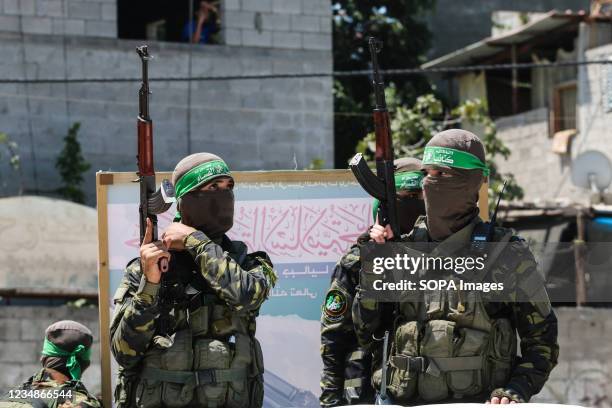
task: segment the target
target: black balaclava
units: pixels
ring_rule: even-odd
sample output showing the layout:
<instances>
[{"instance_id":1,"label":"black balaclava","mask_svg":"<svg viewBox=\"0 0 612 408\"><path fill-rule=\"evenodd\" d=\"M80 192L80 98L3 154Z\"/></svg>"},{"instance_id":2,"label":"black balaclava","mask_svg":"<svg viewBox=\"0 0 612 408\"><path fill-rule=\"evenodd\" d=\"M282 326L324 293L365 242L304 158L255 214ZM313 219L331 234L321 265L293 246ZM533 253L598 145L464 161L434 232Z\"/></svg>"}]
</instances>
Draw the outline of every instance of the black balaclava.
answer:
<instances>
[{"instance_id":1,"label":"black balaclava","mask_svg":"<svg viewBox=\"0 0 612 408\"><path fill-rule=\"evenodd\" d=\"M477 206L480 187L484 180L482 169L466 169L441 165L423 164L424 169L436 169L446 172L451 177L437 176L426 176L423 181L424 198L426 210L428 231L431 238L435 241L441 241L465 227L480 212ZM485 162L485 152L483 144L477 136L468 131L460 129L451 129L436 134L426 146L442 147L467 152L477 157L480 161Z\"/></svg>"},{"instance_id":2,"label":"black balaclava","mask_svg":"<svg viewBox=\"0 0 612 408\"><path fill-rule=\"evenodd\" d=\"M421 192L421 187L403 190L400 186L397 191L398 202L397 206L400 228L400 232L403 234L409 233L413 228L418 217L425 214L425 207L423 197L409 197L405 192ZM395 171L395 175L406 172L414 172L421 171L422 164L420 160L415 158L401 158L394 161Z\"/></svg>"}]
</instances>

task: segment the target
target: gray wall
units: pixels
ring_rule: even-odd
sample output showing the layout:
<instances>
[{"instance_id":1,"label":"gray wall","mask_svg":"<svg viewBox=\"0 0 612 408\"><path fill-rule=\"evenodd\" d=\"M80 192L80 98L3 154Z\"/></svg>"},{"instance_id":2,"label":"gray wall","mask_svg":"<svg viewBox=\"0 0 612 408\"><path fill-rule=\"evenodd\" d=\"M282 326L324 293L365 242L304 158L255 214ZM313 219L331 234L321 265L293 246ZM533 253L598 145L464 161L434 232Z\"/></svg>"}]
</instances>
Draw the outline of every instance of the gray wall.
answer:
<instances>
[{"instance_id":1,"label":"gray wall","mask_svg":"<svg viewBox=\"0 0 612 408\"><path fill-rule=\"evenodd\" d=\"M550 378L542 392L534 398L532 402L564 403L588 406L595 406L593 402L595 398L611 394L612 386L609 380L612 376L612 344L609 340L612 336L612 316L610 309L570 308L558 308L560 356L559 364L553 371ZM57 320L64 319L77 320L87 325L94 332L95 340L92 357L93 365L85 372L84 382L92 393L100 393L99 338L97 309L73 309L66 307L31 307L5 306L0 309L0 373L0 393L30 377L40 366L38 362L44 331L48 325Z\"/></svg>"},{"instance_id":2,"label":"gray wall","mask_svg":"<svg viewBox=\"0 0 612 408\"><path fill-rule=\"evenodd\" d=\"M608 109L606 89L612 89L608 81L612 80L612 75L608 74L612 69L612 65L597 65L580 68L578 78L578 134L571 143L571 155L561 156L552 152L552 140L549 136L548 125L548 111L544 108L497 120L498 135L511 150L511 155L507 161L502 159L497 160L498 167L503 173L510 172L516 176L518 183L525 189L525 201L545 201L566 200L586 203L589 194L571 184L571 163L576 156L587 150L600 150L612 161L612 145L610 141L610 128L612 124L612 110ZM612 44L586 51L586 60L602 60L612 56Z\"/></svg>"},{"instance_id":3,"label":"gray wall","mask_svg":"<svg viewBox=\"0 0 612 408\"><path fill-rule=\"evenodd\" d=\"M333 107L331 78L309 78L199 82L180 82L152 82L151 113L154 123L156 169L171 170L182 157L191 152L208 151L220 154L234 170L261 170L305 168L316 158L324 159L326 167L333 167ZM22 177L26 190L53 190L60 182L54 163L69 125L81 121L80 139L85 157L92 165L84 183L89 205L95 202L94 174L96 170L135 171L138 82L125 83L51 84L0 84L0 132L5 132L18 142L22 163ZM250 0L246 2L227 1L224 28L230 45L204 46L149 41L150 51L156 58L150 64L151 77L298 73L328 71L332 69L331 42L331 10L322 1L302 0ZM56 2L57 9L50 10L46 0L29 4L27 0L0 0L0 19L10 19L11 24L0 23L0 78L135 77L140 76L140 63L134 49L144 41L116 40L116 31L87 30L88 24L111 16L113 1L63 0ZM36 34L24 24L31 18L51 20L51 33L68 33L68 26L84 24L86 31L67 35ZM18 173L10 173L6 166L0 168L5 186L0 185L0 194L16 193ZM256 13L260 13L262 33L251 32ZM14 3L21 4L21 9L13 7Z\"/></svg>"}]
</instances>

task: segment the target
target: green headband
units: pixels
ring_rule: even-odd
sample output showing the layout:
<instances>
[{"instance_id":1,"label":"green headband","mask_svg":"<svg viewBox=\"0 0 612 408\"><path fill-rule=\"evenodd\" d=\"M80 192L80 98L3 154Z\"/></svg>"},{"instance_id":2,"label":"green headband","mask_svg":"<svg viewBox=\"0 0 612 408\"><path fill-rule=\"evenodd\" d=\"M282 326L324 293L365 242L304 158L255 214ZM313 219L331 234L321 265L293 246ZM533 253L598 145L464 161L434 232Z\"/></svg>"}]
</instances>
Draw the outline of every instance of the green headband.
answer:
<instances>
[{"instance_id":1,"label":"green headband","mask_svg":"<svg viewBox=\"0 0 612 408\"><path fill-rule=\"evenodd\" d=\"M396 191L402 190L413 191L420 191L422 188L422 181L424 177L423 173L420 171L412 171L408 172L397 173L394 175ZM375 198L373 205L373 216L374 222L376 219L377 211L380 204L379 200Z\"/></svg>"},{"instance_id":2,"label":"green headband","mask_svg":"<svg viewBox=\"0 0 612 408\"><path fill-rule=\"evenodd\" d=\"M481 170L486 178L489 174L489 170L486 165L479 158L472 154L467 152L455 149L436 146L425 146L422 164L425 165L438 165L466 169L477 169Z\"/></svg>"},{"instance_id":3,"label":"green headband","mask_svg":"<svg viewBox=\"0 0 612 408\"><path fill-rule=\"evenodd\" d=\"M90 361L91 353L91 348L87 348L82 344L77 346L72 352L68 352L60 348L46 338L45 338L43 346L42 355L52 357L68 357L66 366L73 380L80 380L82 372L80 364L77 357L84 361Z\"/></svg>"},{"instance_id":4,"label":"green headband","mask_svg":"<svg viewBox=\"0 0 612 408\"><path fill-rule=\"evenodd\" d=\"M198 187L199 187L215 177L224 176L231 176L228 166L223 160L214 160L208 162L202 163L189 170L176 182L175 189L175 195L177 199L179 199L189 192Z\"/></svg>"},{"instance_id":5,"label":"green headband","mask_svg":"<svg viewBox=\"0 0 612 408\"><path fill-rule=\"evenodd\" d=\"M212 179L221 176L226 176L231 177L230 171L226 163L222 160L214 160L208 162L202 163L189 170L176 182L175 189L175 195L176 199L179 199L191 191L201 186ZM181 218L180 212L177 210L174 221L179 221Z\"/></svg>"}]
</instances>

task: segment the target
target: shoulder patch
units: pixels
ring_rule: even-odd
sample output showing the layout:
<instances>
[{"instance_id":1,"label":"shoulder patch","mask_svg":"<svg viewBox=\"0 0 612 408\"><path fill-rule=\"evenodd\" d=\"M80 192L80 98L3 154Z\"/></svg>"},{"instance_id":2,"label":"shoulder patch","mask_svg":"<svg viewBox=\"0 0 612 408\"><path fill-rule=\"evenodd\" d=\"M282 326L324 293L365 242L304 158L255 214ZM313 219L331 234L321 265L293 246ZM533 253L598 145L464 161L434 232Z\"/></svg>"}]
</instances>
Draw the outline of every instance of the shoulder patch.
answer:
<instances>
[{"instance_id":1,"label":"shoulder patch","mask_svg":"<svg viewBox=\"0 0 612 408\"><path fill-rule=\"evenodd\" d=\"M331 322L336 322L341 320L347 310L348 306L348 301L346 293L338 289L333 289L328 291L326 296L325 301L323 308L323 312L326 319Z\"/></svg>"}]
</instances>

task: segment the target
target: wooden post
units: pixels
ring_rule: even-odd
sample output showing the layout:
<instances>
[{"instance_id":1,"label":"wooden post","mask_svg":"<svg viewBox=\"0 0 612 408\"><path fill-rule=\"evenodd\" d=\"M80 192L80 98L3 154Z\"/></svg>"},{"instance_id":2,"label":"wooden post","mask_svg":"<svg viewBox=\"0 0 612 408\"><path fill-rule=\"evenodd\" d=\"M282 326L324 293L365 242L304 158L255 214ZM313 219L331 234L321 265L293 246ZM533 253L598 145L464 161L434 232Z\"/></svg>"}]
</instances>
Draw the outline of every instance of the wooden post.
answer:
<instances>
[{"instance_id":1,"label":"wooden post","mask_svg":"<svg viewBox=\"0 0 612 408\"><path fill-rule=\"evenodd\" d=\"M489 183L485 181L482 185L479 191L479 197L478 201L479 213L480 218L484 221L489 221L488 196L488 191Z\"/></svg>"},{"instance_id":2,"label":"wooden post","mask_svg":"<svg viewBox=\"0 0 612 408\"><path fill-rule=\"evenodd\" d=\"M576 306L580 307L585 304L586 300L585 271L585 252L586 248L585 243L585 239L584 212L582 208L578 208L576 218L577 232L577 236L574 242L575 270L576 268Z\"/></svg>"},{"instance_id":3,"label":"wooden post","mask_svg":"<svg viewBox=\"0 0 612 408\"><path fill-rule=\"evenodd\" d=\"M98 222L98 240L99 250L98 259L99 263L98 268L98 292L100 347L102 400L105 407L113 407L111 368L110 341L110 319L109 290L108 237L108 224L107 197L108 187L104 181L102 173L96 173L96 179Z\"/></svg>"}]
</instances>

